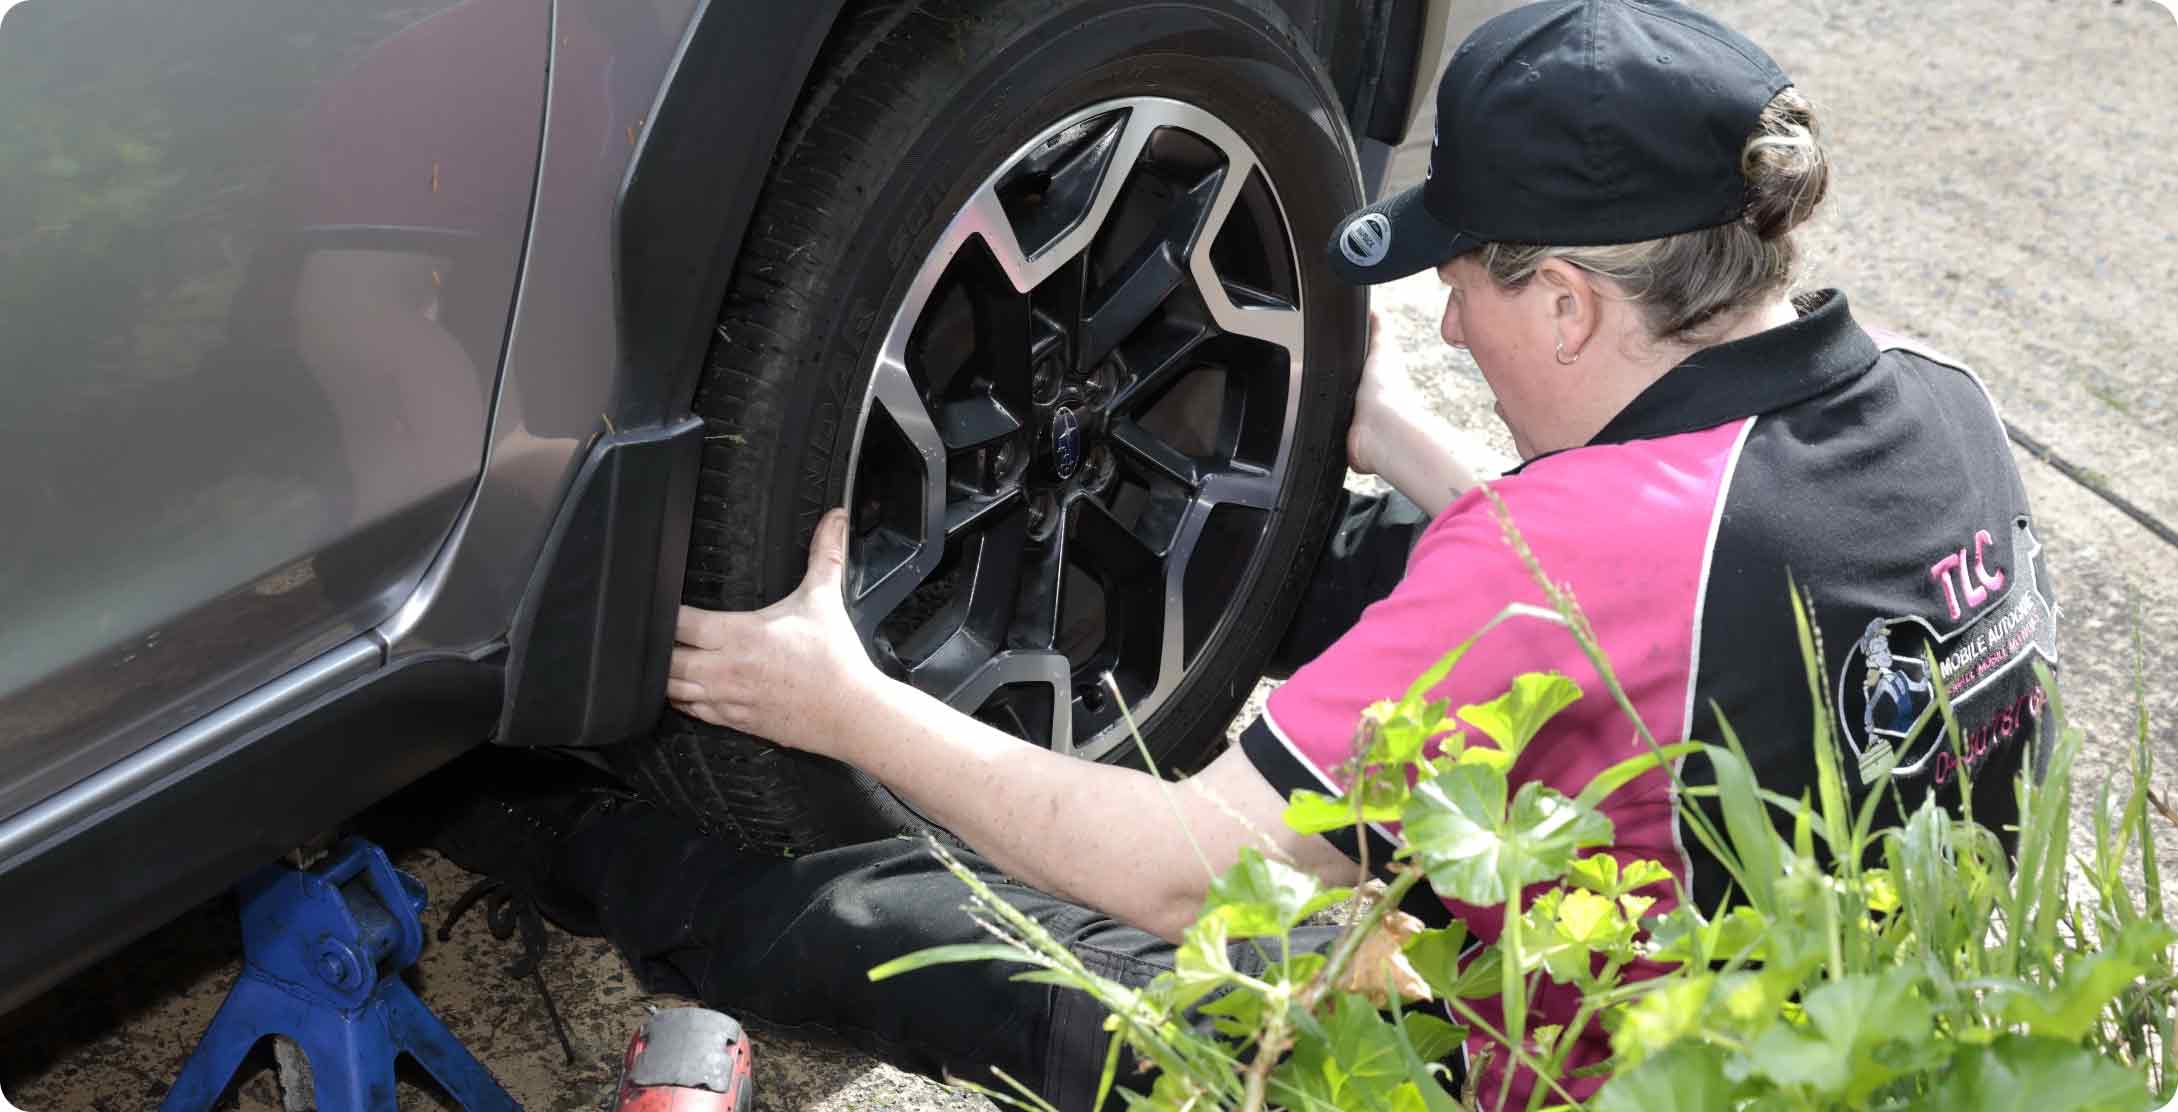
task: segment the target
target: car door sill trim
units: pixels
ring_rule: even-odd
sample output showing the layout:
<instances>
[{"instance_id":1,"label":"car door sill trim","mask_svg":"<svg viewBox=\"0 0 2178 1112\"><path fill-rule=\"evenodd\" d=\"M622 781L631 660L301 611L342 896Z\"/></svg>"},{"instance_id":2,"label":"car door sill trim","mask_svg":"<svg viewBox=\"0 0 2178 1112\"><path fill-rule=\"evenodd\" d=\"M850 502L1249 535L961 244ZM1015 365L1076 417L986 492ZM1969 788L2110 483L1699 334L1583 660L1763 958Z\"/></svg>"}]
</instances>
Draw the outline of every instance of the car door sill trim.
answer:
<instances>
[{"instance_id":1,"label":"car door sill trim","mask_svg":"<svg viewBox=\"0 0 2178 1112\"><path fill-rule=\"evenodd\" d=\"M368 633L341 644L232 703L0 823L0 875L7 872L105 816L199 766L215 760L281 716L379 667L384 659L383 647Z\"/></svg>"}]
</instances>

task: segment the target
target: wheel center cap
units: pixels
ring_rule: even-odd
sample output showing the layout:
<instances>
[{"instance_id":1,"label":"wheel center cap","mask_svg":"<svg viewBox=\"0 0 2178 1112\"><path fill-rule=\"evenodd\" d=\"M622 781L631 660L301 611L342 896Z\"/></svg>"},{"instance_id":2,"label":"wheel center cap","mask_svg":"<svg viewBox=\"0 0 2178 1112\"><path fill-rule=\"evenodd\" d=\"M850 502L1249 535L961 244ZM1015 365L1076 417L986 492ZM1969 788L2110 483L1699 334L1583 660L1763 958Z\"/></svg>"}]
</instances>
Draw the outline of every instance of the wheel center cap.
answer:
<instances>
[{"instance_id":1,"label":"wheel center cap","mask_svg":"<svg viewBox=\"0 0 2178 1112\"><path fill-rule=\"evenodd\" d=\"M1082 459L1082 432L1079 418L1072 409L1061 405L1053 414L1050 432L1052 467L1057 477L1065 480L1078 469Z\"/></svg>"}]
</instances>

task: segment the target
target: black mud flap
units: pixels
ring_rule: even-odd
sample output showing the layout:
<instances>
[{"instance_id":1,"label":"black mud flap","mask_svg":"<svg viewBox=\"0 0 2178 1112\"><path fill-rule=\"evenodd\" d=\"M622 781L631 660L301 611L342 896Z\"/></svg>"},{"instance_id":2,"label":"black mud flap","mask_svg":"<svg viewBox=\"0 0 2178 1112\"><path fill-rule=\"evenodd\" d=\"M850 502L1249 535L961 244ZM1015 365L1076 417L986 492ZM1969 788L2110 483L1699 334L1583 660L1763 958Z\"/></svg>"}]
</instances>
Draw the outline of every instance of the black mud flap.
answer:
<instances>
[{"instance_id":1,"label":"black mud flap","mask_svg":"<svg viewBox=\"0 0 2178 1112\"><path fill-rule=\"evenodd\" d=\"M609 744L649 732L659 718L686 562L704 424L692 415L670 425L621 431L600 441L583 465L552 529L512 625L507 675L508 695L495 740L505 745L583 747Z\"/></svg>"}]
</instances>

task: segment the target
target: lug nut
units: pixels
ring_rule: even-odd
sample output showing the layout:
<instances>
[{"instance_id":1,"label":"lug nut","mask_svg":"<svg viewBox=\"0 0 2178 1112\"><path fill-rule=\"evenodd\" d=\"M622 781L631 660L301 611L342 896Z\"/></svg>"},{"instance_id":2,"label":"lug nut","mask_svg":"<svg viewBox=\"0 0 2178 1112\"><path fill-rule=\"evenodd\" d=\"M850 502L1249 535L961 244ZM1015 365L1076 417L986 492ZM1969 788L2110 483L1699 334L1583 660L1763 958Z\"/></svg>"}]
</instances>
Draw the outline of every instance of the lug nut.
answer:
<instances>
[{"instance_id":1,"label":"lug nut","mask_svg":"<svg viewBox=\"0 0 2178 1112\"><path fill-rule=\"evenodd\" d=\"M1116 392L1119 375L1118 368L1108 359L1092 371L1088 379L1090 400L1095 404L1100 406L1109 402Z\"/></svg>"},{"instance_id":2,"label":"lug nut","mask_svg":"<svg viewBox=\"0 0 2178 1112\"><path fill-rule=\"evenodd\" d=\"M1047 491L1035 494L1028 503L1027 512L1028 531L1031 539L1038 542L1048 541L1055 532L1059 517L1057 504L1052 494Z\"/></svg>"},{"instance_id":3,"label":"lug nut","mask_svg":"<svg viewBox=\"0 0 2178 1112\"><path fill-rule=\"evenodd\" d=\"M1103 493L1111 484L1116 472L1115 459L1108 447L1101 443L1093 446L1088 454L1083 480L1083 487L1095 493Z\"/></svg>"},{"instance_id":4,"label":"lug nut","mask_svg":"<svg viewBox=\"0 0 2178 1112\"><path fill-rule=\"evenodd\" d=\"M1100 712L1105 708L1107 696L1103 688L1095 683L1081 683L1076 686L1075 692L1086 708L1093 713Z\"/></svg>"}]
</instances>

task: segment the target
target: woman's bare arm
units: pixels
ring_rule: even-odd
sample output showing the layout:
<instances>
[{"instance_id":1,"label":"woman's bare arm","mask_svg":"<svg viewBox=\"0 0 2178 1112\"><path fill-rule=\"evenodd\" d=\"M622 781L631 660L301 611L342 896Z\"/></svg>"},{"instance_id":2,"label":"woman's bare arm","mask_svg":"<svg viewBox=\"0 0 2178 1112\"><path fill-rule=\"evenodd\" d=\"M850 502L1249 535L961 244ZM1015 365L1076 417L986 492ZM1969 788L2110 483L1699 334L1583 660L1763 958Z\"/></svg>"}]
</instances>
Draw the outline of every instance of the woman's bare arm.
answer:
<instances>
[{"instance_id":1,"label":"woman's bare arm","mask_svg":"<svg viewBox=\"0 0 2178 1112\"><path fill-rule=\"evenodd\" d=\"M1236 749L1184 784L1168 783L1138 771L1085 761L1029 745L882 674L870 663L840 601L846 515L836 510L818 527L807 577L795 594L759 612L737 613L682 609L668 687L669 700L694 717L847 762L873 775L1017 879L1091 907L1168 938L1176 938L1198 911L1210 876L1235 862L1243 846L1254 845L1333 882L1350 882L1355 866L1321 837L1296 835L1280 821L1285 800Z\"/></svg>"}]
</instances>

